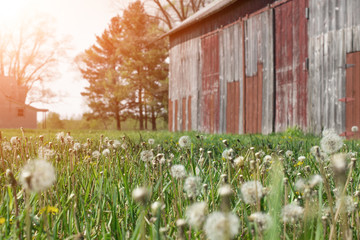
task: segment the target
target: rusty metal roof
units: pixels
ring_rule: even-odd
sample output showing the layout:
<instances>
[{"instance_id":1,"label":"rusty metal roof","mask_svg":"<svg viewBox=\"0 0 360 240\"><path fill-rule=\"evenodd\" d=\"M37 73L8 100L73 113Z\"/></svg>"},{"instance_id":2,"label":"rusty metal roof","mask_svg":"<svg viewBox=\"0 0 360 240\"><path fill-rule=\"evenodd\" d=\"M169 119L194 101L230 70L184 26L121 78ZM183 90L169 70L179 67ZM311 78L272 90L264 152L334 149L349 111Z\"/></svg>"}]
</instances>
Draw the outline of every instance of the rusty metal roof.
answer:
<instances>
[{"instance_id":1,"label":"rusty metal roof","mask_svg":"<svg viewBox=\"0 0 360 240\"><path fill-rule=\"evenodd\" d=\"M188 27L202 20L215 14L230 5L238 1L239 0L216 0L200 10L191 16L169 31L162 36L163 37L174 34L175 33Z\"/></svg>"}]
</instances>

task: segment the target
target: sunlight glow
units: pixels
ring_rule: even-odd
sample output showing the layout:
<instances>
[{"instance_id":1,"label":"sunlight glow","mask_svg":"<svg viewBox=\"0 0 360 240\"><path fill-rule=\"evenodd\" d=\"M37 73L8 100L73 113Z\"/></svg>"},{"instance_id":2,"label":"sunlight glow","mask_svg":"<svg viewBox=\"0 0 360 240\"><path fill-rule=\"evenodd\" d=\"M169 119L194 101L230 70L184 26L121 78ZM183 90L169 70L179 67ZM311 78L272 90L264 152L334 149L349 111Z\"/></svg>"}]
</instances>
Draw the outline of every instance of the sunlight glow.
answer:
<instances>
[{"instance_id":1,"label":"sunlight glow","mask_svg":"<svg viewBox=\"0 0 360 240\"><path fill-rule=\"evenodd\" d=\"M26 3L29 1L25 0L0 0L0 22L10 23L15 21L20 17L22 13L26 8L28 4Z\"/></svg>"}]
</instances>

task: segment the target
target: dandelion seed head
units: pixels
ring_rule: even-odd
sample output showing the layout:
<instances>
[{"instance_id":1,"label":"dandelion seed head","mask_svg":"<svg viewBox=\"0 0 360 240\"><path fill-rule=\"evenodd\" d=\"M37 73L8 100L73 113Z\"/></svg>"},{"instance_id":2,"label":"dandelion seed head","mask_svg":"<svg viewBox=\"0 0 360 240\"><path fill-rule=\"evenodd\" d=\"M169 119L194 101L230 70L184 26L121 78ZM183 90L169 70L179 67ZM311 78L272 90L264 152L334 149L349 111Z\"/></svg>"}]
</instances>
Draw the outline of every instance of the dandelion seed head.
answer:
<instances>
[{"instance_id":1,"label":"dandelion seed head","mask_svg":"<svg viewBox=\"0 0 360 240\"><path fill-rule=\"evenodd\" d=\"M155 140L151 138L149 140L148 138L148 143L149 145L153 145L155 142Z\"/></svg>"},{"instance_id":2,"label":"dandelion seed head","mask_svg":"<svg viewBox=\"0 0 360 240\"><path fill-rule=\"evenodd\" d=\"M257 200L259 200L261 199L263 195L263 190L262 192L263 187L261 183L258 181L249 181L244 183L243 183L241 187L241 191L243 198L244 202L248 204L255 204Z\"/></svg>"},{"instance_id":3,"label":"dandelion seed head","mask_svg":"<svg viewBox=\"0 0 360 240\"><path fill-rule=\"evenodd\" d=\"M148 162L152 161L152 160L154 156L153 152L150 150L143 150L140 154L140 159L145 162Z\"/></svg>"},{"instance_id":4,"label":"dandelion seed head","mask_svg":"<svg viewBox=\"0 0 360 240\"><path fill-rule=\"evenodd\" d=\"M284 207L282 211L282 219L284 223L295 223L299 221L302 217L304 212L304 209L295 202L293 202L285 206Z\"/></svg>"},{"instance_id":5,"label":"dandelion seed head","mask_svg":"<svg viewBox=\"0 0 360 240\"><path fill-rule=\"evenodd\" d=\"M3 142L2 145L3 150L6 151L12 151L12 148L9 142Z\"/></svg>"},{"instance_id":6,"label":"dandelion seed head","mask_svg":"<svg viewBox=\"0 0 360 240\"><path fill-rule=\"evenodd\" d=\"M222 158L226 160L230 160L233 159L233 154L234 152L232 148L228 149L225 149L222 154Z\"/></svg>"},{"instance_id":7,"label":"dandelion seed head","mask_svg":"<svg viewBox=\"0 0 360 240\"><path fill-rule=\"evenodd\" d=\"M110 150L106 148L106 149L103 150L102 153L103 156L108 157L110 154Z\"/></svg>"},{"instance_id":8,"label":"dandelion seed head","mask_svg":"<svg viewBox=\"0 0 360 240\"><path fill-rule=\"evenodd\" d=\"M270 162L272 158L270 155L266 155L263 160L265 163Z\"/></svg>"},{"instance_id":9,"label":"dandelion seed head","mask_svg":"<svg viewBox=\"0 0 360 240\"><path fill-rule=\"evenodd\" d=\"M293 156L293 151L289 150L288 150L285 152L285 156L288 157L288 158Z\"/></svg>"},{"instance_id":10,"label":"dandelion seed head","mask_svg":"<svg viewBox=\"0 0 360 240\"><path fill-rule=\"evenodd\" d=\"M343 145L343 138L342 138L338 135L335 133L330 133L326 135L321 139L320 144L321 148L325 153L330 154L334 153L341 149Z\"/></svg>"},{"instance_id":11,"label":"dandelion seed head","mask_svg":"<svg viewBox=\"0 0 360 240\"><path fill-rule=\"evenodd\" d=\"M351 131L354 132L358 132L359 131L358 126L352 126Z\"/></svg>"},{"instance_id":12,"label":"dandelion seed head","mask_svg":"<svg viewBox=\"0 0 360 240\"><path fill-rule=\"evenodd\" d=\"M150 193L148 189L144 187L137 187L139 188L135 188L132 193L132 197L134 200L135 201L142 204L146 204L147 202L150 198Z\"/></svg>"},{"instance_id":13,"label":"dandelion seed head","mask_svg":"<svg viewBox=\"0 0 360 240\"><path fill-rule=\"evenodd\" d=\"M11 137L10 141L11 145L16 145L18 141L18 137L16 136L12 136L14 137Z\"/></svg>"},{"instance_id":14,"label":"dandelion seed head","mask_svg":"<svg viewBox=\"0 0 360 240\"><path fill-rule=\"evenodd\" d=\"M242 156L240 156L234 159L234 165L237 167L243 167L244 165L244 157Z\"/></svg>"},{"instance_id":15,"label":"dandelion seed head","mask_svg":"<svg viewBox=\"0 0 360 240\"><path fill-rule=\"evenodd\" d=\"M304 156L299 156L298 159L298 161L302 161L301 162L305 161L306 157Z\"/></svg>"},{"instance_id":16,"label":"dandelion seed head","mask_svg":"<svg viewBox=\"0 0 360 240\"><path fill-rule=\"evenodd\" d=\"M232 239L238 234L239 230L239 226L240 222L238 217L232 213L214 212L208 216L204 225L204 230L209 240L221 240Z\"/></svg>"},{"instance_id":17,"label":"dandelion seed head","mask_svg":"<svg viewBox=\"0 0 360 240\"><path fill-rule=\"evenodd\" d=\"M191 145L191 140L189 136L182 136L181 138L180 136L179 143L180 147L183 148L189 148Z\"/></svg>"},{"instance_id":18,"label":"dandelion seed head","mask_svg":"<svg viewBox=\"0 0 360 240\"><path fill-rule=\"evenodd\" d=\"M183 179L185 178L187 174L184 166L179 164L180 165L173 165L171 168L171 174L173 178L178 179Z\"/></svg>"},{"instance_id":19,"label":"dandelion seed head","mask_svg":"<svg viewBox=\"0 0 360 240\"><path fill-rule=\"evenodd\" d=\"M121 142L118 140L114 140L112 144L112 147L116 149L120 148L121 146Z\"/></svg>"},{"instance_id":20,"label":"dandelion seed head","mask_svg":"<svg viewBox=\"0 0 360 240\"><path fill-rule=\"evenodd\" d=\"M323 130L322 135L324 137L330 134L336 134L336 133L335 129L331 128L327 128Z\"/></svg>"},{"instance_id":21,"label":"dandelion seed head","mask_svg":"<svg viewBox=\"0 0 360 240\"><path fill-rule=\"evenodd\" d=\"M347 166L346 155L345 153L339 153L332 156L331 161L333 167L336 172L341 172L345 171Z\"/></svg>"},{"instance_id":22,"label":"dandelion seed head","mask_svg":"<svg viewBox=\"0 0 360 240\"><path fill-rule=\"evenodd\" d=\"M191 198L196 198L201 192L202 185L201 180L199 177L191 176L185 179L184 187L184 191L186 192L188 197Z\"/></svg>"},{"instance_id":23,"label":"dandelion seed head","mask_svg":"<svg viewBox=\"0 0 360 240\"><path fill-rule=\"evenodd\" d=\"M323 180L321 176L317 174L315 175L313 175L310 179L308 183L310 188L312 188L319 184L323 182Z\"/></svg>"},{"instance_id":24,"label":"dandelion seed head","mask_svg":"<svg viewBox=\"0 0 360 240\"><path fill-rule=\"evenodd\" d=\"M81 144L79 142L75 142L73 147L75 151L79 151L81 148Z\"/></svg>"},{"instance_id":25,"label":"dandelion seed head","mask_svg":"<svg viewBox=\"0 0 360 240\"><path fill-rule=\"evenodd\" d=\"M262 232L270 228L272 224L272 219L270 215L266 213L260 212L254 212L256 213L252 213L249 217L250 220L256 223L259 231Z\"/></svg>"},{"instance_id":26,"label":"dandelion seed head","mask_svg":"<svg viewBox=\"0 0 360 240\"><path fill-rule=\"evenodd\" d=\"M226 185L221 186L218 191L219 195L222 196L231 196L233 193L233 191L230 185L228 184L224 184Z\"/></svg>"},{"instance_id":27,"label":"dandelion seed head","mask_svg":"<svg viewBox=\"0 0 360 240\"><path fill-rule=\"evenodd\" d=\"M352 213L356 209L356 205L352 197L350 196L344 196L343 201L343 207L345 207L345 211L348 213ZM338 209L340 207L341 199L342 198L338 198L336 202L336 209Z\"/></svg>"},{"instance_id":28,"label":"dandelion seed head","mask_svg":"<svg viewBox=\"0 0 360 240\"><path fill-rule=\"evenodd\" d=\"M55 156L55 151L51 149L44 147L39 147L38 152L38 154L39 158L47 160L49 160Z\"/></svg>"},{"instance_id":29,"label":"dandelion seed head","mask_svg":"<svg viewBox=\"0 0 360 240\"><path fill-rule=\"evenodd\" d=\"M304 179L301 178L299 179L295 182L295 189L300 192L304 190L306 186L306 184L304 180Z\"/></svg>"},{"instance_id":30,"label":"dandelion seed head","mask_svg":"<svg viewBox=\"0 0 360 240\"><path fill-rule=\"evenodd\" d=\"M156 201L152 203L151 206L151 210L153 215L156 216L160 210L161 210L166 207L165 206L165 205L158 201Z\"/></svg>"},{"instance_id":31,"label":"dandelion seed head","mask_svg":"<svg viewBox=\"0 0 360 240\"><path fill-rule=\"evenodd\" d=\"M186 219L189 225L195 228L196 229L200 229L205 221L206 220L207 208L207 203L205 202L198 202L189 206L186 210Z\"/></svg>"},{"instance_id":32,"label":"dandelion seed head","mask_svg":"<svg viewBox=\"0 0 360 240\"><path fill-rule=\"evenodd\" d=\"M36 160L29 161L21 170L20 177L20 182L24 188L24 189L28 190L32 192L40 192L45 190L52 186L56 180L55 169L51 163L45 160L40 159Z\"/></svg>"},{"instance_id":33,"label":"dandelion seed head","mask_svg":"<svg viewBox=\"0 0 360 240\"><path fill-rule=\"evenodd\" d=\"M98 158L99 158L101 154L100 153L100 152L96 150L92 152L92 157L97 159Z\"/></svg>"}]
</instances>

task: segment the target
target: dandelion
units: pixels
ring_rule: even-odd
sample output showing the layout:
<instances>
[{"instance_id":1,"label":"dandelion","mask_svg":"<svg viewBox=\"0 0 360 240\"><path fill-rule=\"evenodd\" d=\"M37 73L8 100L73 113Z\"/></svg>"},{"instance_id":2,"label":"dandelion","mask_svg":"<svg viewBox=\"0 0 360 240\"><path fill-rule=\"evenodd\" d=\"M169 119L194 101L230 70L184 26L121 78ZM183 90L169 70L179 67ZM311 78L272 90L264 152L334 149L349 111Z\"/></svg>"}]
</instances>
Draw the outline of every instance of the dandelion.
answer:
<instances>
[{"instance_id":1,"label":"dandelion","mask_svg":"<svg viewBox=\"0 0 360 240\"><path fill-rule=\"evenodd\" d=\"M181 138L180 136L179 143L180 147L185 148L189 148L191 145L191 140L189 136L182 136Z\"/></svg>"},{"instance_id":2,"label":"dandelion","mask_svg":"<svg viewBox=\"0 0 360 240\"><path fill-rule=\"evenodd\" d=\"M148 143L149 145L153 145L155 142L155 140L151 138L149 140L148 138Z\"/></svg>"},{"instance_id":3,"label":"dandelion","mask_svg":"<svg viewBox=\"0 0 360 240\"><path fill-rule=\"evenodd\" d=\"M243 200L248 204L255 204L257 200L261 199L263 195L263 190L262 192L263 187L261 183L258 181L250 181L243 183L241 187L241 191L243 198Z\"/></svg>"},{"instance_id":4,"label":"dandelion","mask_svg":"<svg viewBox=\"0 0 360 240\"><path fill-rule=\"evenodd\" d=\"M238 234L239 230L239 226L240 222L238 217L235 215L230 213L214 212L208 216L204 225L204 230L209 240L225 240L233 238Z\"/></svg>"},{"instance_id":5,"label":"dandelion","mask_svg":"<svg viewBox=\"0 0 360 240\"><path fill-rule=\"evenodd\" d=\"M304 162L306 158L305 156L299 156L298 159L299 162Z\"/></svg>"},{"instance_id":6,"label":"dandelion","mask_svg":"<svg viewBox=\"0 0 360 240\"><path fill-rule=\"evenodd\" d=\"M308 183L310 188L312 188L319 184L323 182L323 180L321 176L317 174L315 175L313 175L310 179Z\"/></svg>"},{"instance_id":7,"label":"dandelion","mask_svg":"<svg viewBox=\"0 0 360 240\"><path fill-rule=\"evenodd\" d=\"M52 186L56 179L55 170L51 163L41 159L38 160L30 161L22 168L20 176L20 181L24 188L32 192L38 192L43 191L47 189Z\"/></svg>"},{"instance_id":8,"label":"dandelion","mask_svg":"<svg viewBox=\"0 0 360 240\"><path fill-rule=\"evenodd\" d=\"M4 224L5 222L5 218L4 217L0 217L0 225Z\"/></svg>"},{"instance_id":9,"label":"dandelion","mask_svg":"<svg viewBox=\"0 0 360 240\"><path fill-rule=\"evenodd\" d=\"M65 133L64 132L60 132L56 134L56 139L59 141L63 141L65 136Z\"/></svg>"},{"instance_id":10,"label":"dandelion","mask_svg":"<svg viewBox=\"0 0 360 240\"><path fill-rule=\"evenodd\" d=\"M56 214L59 212L59 209L53 206L46 206L48 207L44 207L40 209L39 213L40 215L44 213L45 212L49 214L55 215Z\"/></svg>"},{"instance_id":11,"label":"dandelion","mask_svg":"<svg viewBox=\"0 0 360 240\"><path fill-rule=\"evenodd\" d=\"M112 147L116 149L120 148L121 146L121 142L118 140L114 140L112 144Z\"/></svg>"},{"instance_id":12,"label":"dandelion","mask_svg":"<svg viewBox=\"0 0 360 240\"><path fill-rule=\"evenodd\" d=\"M295 223L301 219L303 215L304 211L304 209L295 202L292 202L284 207L282 211L282 218L285 224L286 223Z\"/></svg>"},{"instance_id":13,"label":"dandelion","mask_svg":"<svg viewBox=\"0 0 360 240\"><path fill-rule=\"evenodd\" d=\"M244 165L244 157L242 156L240 156L234 159L234 165L237 167L243 167Z\"/></svg>"},{"instance_id":14,"label":"dandelion","mask_svg":"<svg viewBox=\"0 0 360 240\"><path fill-rule=\"evenodd\" d=\"M340 154L336 154L331 158L331 162L333 167L336 172L343 172L345 171L347 166L346 155L345 153L338 153Z\"/></svg>"},{"instance_id":15,"label":"dandelion","mask_svg":"<svg viewBox=\"0 0 360 240\"><path fill-rule=\"evenodd\" d=\"M266 164L267 163L271 161L272 157L270 155L266 155L263 160Z\"/></svg>"},{"instance_id":16,"label":"dandelion","mask_svg":"<svg viewBox=\"0 0 360 240\"><path fill-rule=\"evenodd\" d=\"M11 136L10 142L12 145L16 145L18 141L18 137L17 136L13 136L12 138Z\"/></svg>"},{"instance_id":17,"label":"dandelion","mask_svg":"<svg viewBox=\"0 0 360 240\"><path fill-rule=\"evenodd\" d=\"M71 144L73 141L73 137L69 135L71 134L69 133L68 132L64 138L65 143L67 144Z\"/></svg>"},{"instance_id":18,"label":"dandelion","mask_svg":"<svg viewBox=\"0 0 360 240\"><path fill-rule=\"evenodd\" d=\"M343 201L342 206L344 209L344 206L347 213L353 213L351 212L355 211L356 207L355 203L352 197L350 196L345 196L342 198L338 198L338 200L336 202L336 208L338 209L340 207L341 203L341 201Z\"/></svg>"},{"instance_id":19,"label":"dandelion","mask_svg":"<svg viewBox=\"0 0 360 240\"><path fill-rule=\"evenodd\" d=\"M150 150L143 150L140 154L140 159L145 162L150 162L153 158L154 156L152 151Z\"/></svg>"},{"instance_id":20,"label":"dandelion","mask_svg":"<svg viewBox=\"0 0 360 240\"><path fill-rule=\"evenodd\" d=\"M229 148L231 149L225 149L222 154L222 158L226 160L230 160L233 159L233 153L234 153L233 149Z\"/></svg>"},{"instance_id":21,"label":"dandelion","mask_svg":"<svg viewBox=\"0 0 360 240\"><path fill-rule=\"evenodd\" d=\"M288 150L285 152L285 156L289 158L293 156L293 151L289 150Z\"/></svg>"},{"instance_id":22,"label":"dandelion","mask_svg":"<svg viewBox=\"0 0 360 240\"><path fill-rule=\"evenodd\" d=\"M110 150L109 149L105 149L102 151L102 155L106 157L108 157L110 154Z\"/></svg>"},{"instance_id":23,"label":"dandelion","mask_svg":"<svg viewBox=\"0 0 360 240\"><path fill-rule=\"evenodd\" d=\"M320 142L321 148L325 153L330 154L337 152L343 145L343 140L340 136L335 133L329 133L323 137Z\"/></svg>"},{"instance_id":24,"label":"dandelion","mask_svg":"<svg viewBox=\"0 0 360 240\"><path fill-rule=\"evenodd\" d=\"M230 196L234 193L233 192L230 185L228 184L224 184L226 185L221 186L218 191L219 195L225 197Z\"/></svg>"},{"instance_id":25,"label":"dandelion","mask_svg":"<svg viewBox=\"0 0 360 240\"><path fill-rule=\"evenodd\" d=\"M189 206L186 210L186 219L189 225L195 228L196 229L200 229L205 221L206 220L207 208L207 203L205 202L198 202Z\"/></svg>"},{"instance_id":26,"label":"dandelion","mask_svg":"<svg viewBox=\"0 0 360 240\"><path fill-rule=\"evenodd\" d=\"M101 155L99 151L95 150L96 151L92 152L92 157L98 159L100 156Z\"/></svg>"},{"instance_id":27,"label":"dandelion","mask_svg":"<svg viewBox=\"0 0 360 240\"><path fill-rule=\"evenodd\" d=\"M44 160L49 160L55 156L55 151L51 149L49 149L45 147L39 147L38 152L38 154L39 158L46 159Z\"/></svg>"},{"instance_id":28,"label":"dandelion","mask_svg":"<svg viewBox=\"0 0 360 240\"><path fill-rule=\"evenodd\" d=\"M324 137L330 134L336 134L336 133L335 129L331 128L327 128L323 130L322 135Z\"/></svg>"},{"instance_id":29,"label":"dandelion","mask_svg":"<svg viewBox=\"0 0 360 240\"><path fill-rule=\"evenodd\" d=\"M358 126L352 126L351 131L354 132L358 132L359 128L358 130Z\"/></svg>"},{"instance_id":30,"label":"dandelion","mask_svg":"<svg viewBox=\"0 0 360 240\"><path fill-rule=\"evenodd\" d=\"M75 151L79 151L81 148L81 144L78 142L74 143L74 146L73 147Z\"/></svg>"},{"instance_id":31,"label":"dandelion","mask_svg":"<svg viewBox=\"0 0 360 240\"><path fill-rule=\"evenodd\" d=\"M166 207L165 206L165 205L158 201L156 201L152 203L151 206L151 210L153 215L156 216L160 210L161 210Z\"/></svg>"},{"instance_id":32,"label":"dandelion","mask_svg":"<svg viewBox=\"0 0 360 240\"><path fill-rule=\"evenodd\" d=\"M3 142L2 145L3 150L6 151L12 151L12 148L9 142Z\"/></svg>"},{"instance_id":33,"label":"dandelion","mask_svg":"<svg viewBox=\"0 0 360 240\"><path fill-rule=\"evenodd\" d=\"M295 189L300 192L304 190L306 186L306 184L304 180L304 179L301 178L299 179L295 182Z\"/></svg>"},{"instance_id":34,"label":"dandelion","mask_svg":"<svg viewBox=\"0 0 360 240\"><path fill-rule=\"evenodd\" d=\"M191 177L187 177L184 184L184 189L187 194L188 197L191 198L196 198L201 192L201 186L202 188L201 180L199 177L189 176Z\"/></svg>"},{"instance_id":35,"label":"dandelion","mask_svg":"<svg viewBox=\"0 0 360 240\"><path fill-rule=\"evenodd\" d=\"M135 189L134 189L132 193L132 197L134 200L135 201L142 204L146 204L147 202L150 198L150 193L148 189L144 187L139 187Z\"/></svg>"},{"instance_id":36,"label":"dandelion","mask_svg":"<svg viewBox=\"0 0 360 240\"><path fill-rule=\"evenodd\" d=\"M171 174L173 178L178 179L183 179L185 178L187 173L186 172L185 167L182 165L173 165L171 168Z\"/></svg>"},{"instance_id":37,"label":"dandelion","mask_svg":"<svg viewBox=\"0 0 360 240\"><path fill-rule=\"evenodd\" d=\"M260 212L254 212L256 213L252 213L249 217L249 221L250 220L256 223L259 231L262 232L270 228L272 224L272 219L270 215L266 213Z\"/></svg>"}]
</instances>

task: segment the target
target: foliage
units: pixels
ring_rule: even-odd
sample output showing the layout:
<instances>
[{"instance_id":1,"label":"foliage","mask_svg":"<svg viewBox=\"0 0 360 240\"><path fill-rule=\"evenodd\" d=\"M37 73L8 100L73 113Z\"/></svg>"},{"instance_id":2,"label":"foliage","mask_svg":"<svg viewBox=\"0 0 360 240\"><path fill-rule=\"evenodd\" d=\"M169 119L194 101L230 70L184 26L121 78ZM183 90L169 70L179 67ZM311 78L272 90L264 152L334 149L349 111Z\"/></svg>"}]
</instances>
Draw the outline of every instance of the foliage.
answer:
<instances>
[{"instance_id":1,"label":"foliage","mask_svg":"<svg viewBox=\"0 0 360 240\"><path fill-rule=\"evenodd\" d=\"M101 36L97 37L96 43L79 56L77 60L83 76L90 84L82 94L87 98L88 104L92 111L86 114L87 119L103 119L104 125L112 118L116 120L117 125L117 129L121 130L121 122L130 117L139 119L140 129L144 129L144 122L149 114L152 120L153 128L159 113L165 112L165 99L167 99L167 65L165 61L167 55L166 41L162 39L158 39L159 33L157 26L157 22L152 20L145 12L144 8L139 0L129 5L122 17L117 16L112 19L108 27Z\"/></svg>"},{"instance_id":2,"label":"foliage","mask_svg":"<svg viewBox=\"0 0 360 240\"><path fill-rule=\"evenodd\" d=\"M358 166L349 164L344 174L353 179L341 187L335 177L340 171L332 171L333 166L322 162L310 153L311 146L319 145L320 139L312 136L292 137L276 134L270 136L254 135L211 135L192 132L186 133L191 140L191 148L181 148L178 142L183 133L154 132L81 131L75 130L66 135L62 135L53 130L44 131L32 130L8 130L1 133L2 157L0 164L0 238L4 239L29 237L26 232L28 225L33 239L64 239L68 238L107 239L145 238L150 239L205 239L205 231L176 223L177 219L189 217L187 208L195 202L205 202L209 213L220 211L230 211L239 218L240 223L237 232L236 239L328 239L331 234L333 239L343 239L350 234L356 239L359 235L360 224L358 208L348 214L339 210L339 217L333 219L325 213L331 208L325 189L328 183L331 191L342 189L354 202L358 203ZM41 193L25 194L21 185L11 185L10 177L5 178L5 169L11 169L17 181L27 158L37 158L40 151L38 147L45 148L54 152L47 158L56 168L57 181L51 188ZM205 185L196 197L187 197L184 187L190 181L172 178L171 167L177 164L183 165L188 176L196 175ZM264 194L263 199L256 199L256 204L246 204L243 200L242 184L248 181L258 181L265 187L261 190ZM284 204L296 203L304 209L299 222L284 224L282 211ZM315 174L321 174L323 182L304 192L295 183L302 179L310 179ZM269 229L262 233L263 224L252 215L256 211L269 212L273 222ZM132 191L142 185L152 192L141 201L137 202L132 199ZM359 145L354 141L347 141L341 152L359 152ZM148 163L139 158L144 150L151 150L153 157ZM234 159L224 159L223 151L231 149ZM93 158L93 151L102 151L109 148L110 151ZM154 211L150 204L156 201L164 205ZM231 185L230 191L219 191L226 183ZM322 175L321 164L326 164L326 174ZM77 142L83 144L79 150L74 150ZM27 195L31 208L26 208ZM29 214L31 226L25 221ZM244 161L238 161L237 156L242 156ZM292 155L286 153L287 149L292 151ZM16 135L16 141L9 140ZM163 153L165 163L160 159ZM333 209L343 209L334 205ZM115 141L119 141L119 145L114 145ZM338 198L341 194L331 196ZM296 164L301 160L304 164Z\"/></svg>"}]
</instances>

